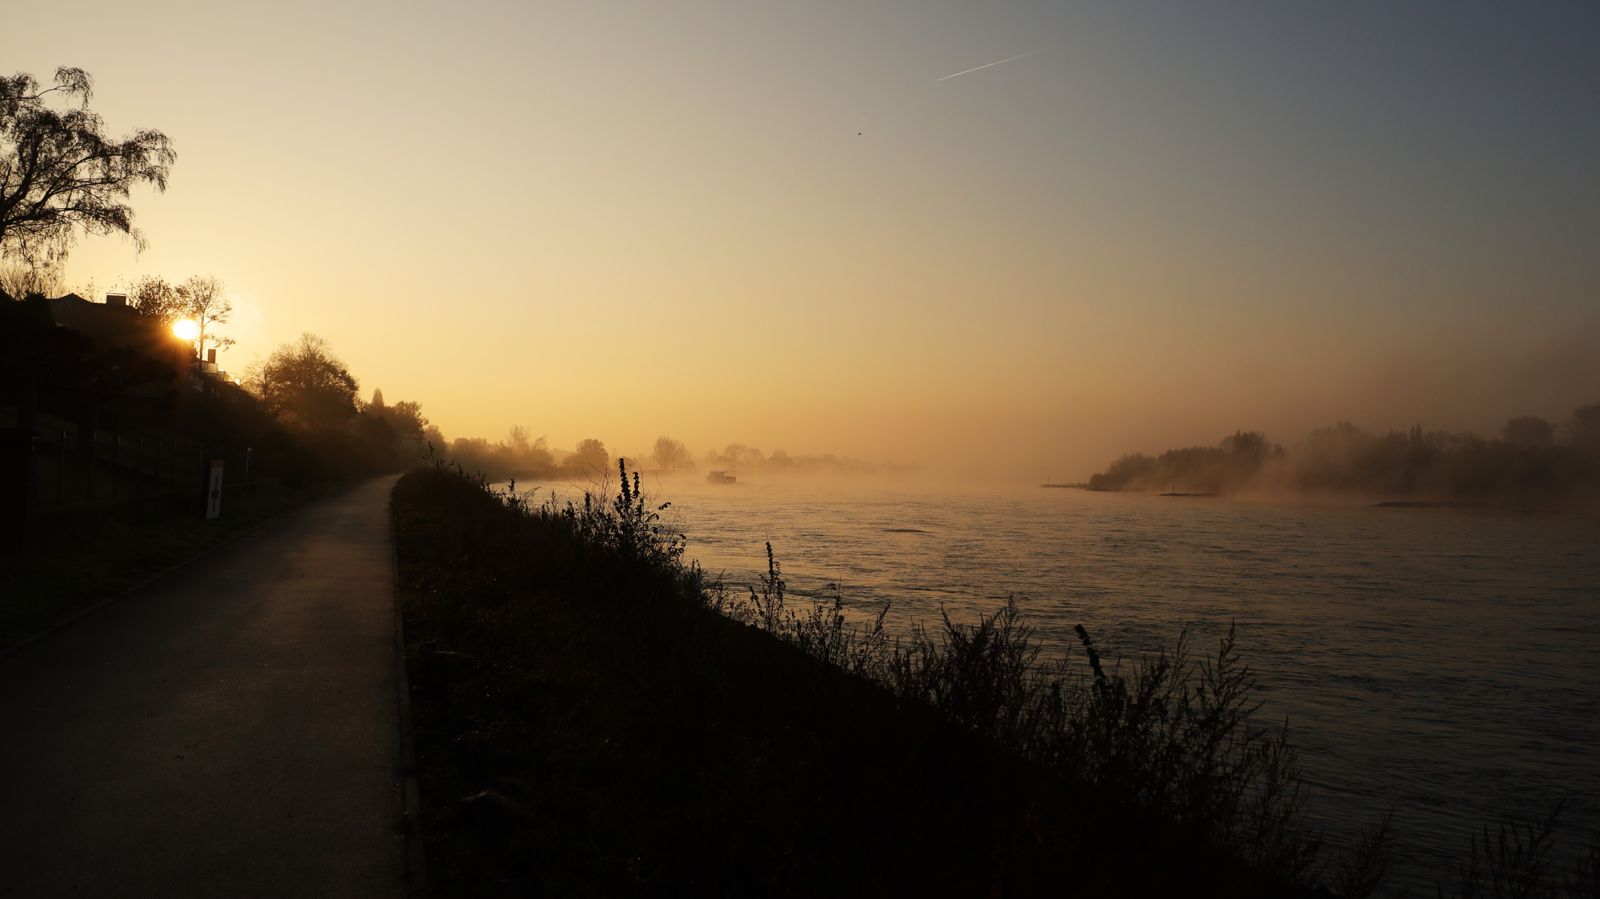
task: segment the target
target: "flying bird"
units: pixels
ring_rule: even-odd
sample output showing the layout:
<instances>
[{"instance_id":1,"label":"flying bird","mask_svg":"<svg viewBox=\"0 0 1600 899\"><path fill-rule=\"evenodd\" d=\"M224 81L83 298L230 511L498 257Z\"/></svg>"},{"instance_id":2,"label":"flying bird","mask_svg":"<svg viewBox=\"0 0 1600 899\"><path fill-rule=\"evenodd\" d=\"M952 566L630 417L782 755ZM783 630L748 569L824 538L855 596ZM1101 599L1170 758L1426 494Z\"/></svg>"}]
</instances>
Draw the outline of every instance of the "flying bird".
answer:
<instances>
[{"instance_id":1,"label":"flying bird","mask_svg":"<svg viewBox=\"0 0 1600 899\"><path fill-rule=\"evenodd\" d=\"M935 79L937 81L943 81L991 67L1018 60L1043 52L1049 48L1041 48L1031 51L981 65Z\"/></svg>"}]
</instances>

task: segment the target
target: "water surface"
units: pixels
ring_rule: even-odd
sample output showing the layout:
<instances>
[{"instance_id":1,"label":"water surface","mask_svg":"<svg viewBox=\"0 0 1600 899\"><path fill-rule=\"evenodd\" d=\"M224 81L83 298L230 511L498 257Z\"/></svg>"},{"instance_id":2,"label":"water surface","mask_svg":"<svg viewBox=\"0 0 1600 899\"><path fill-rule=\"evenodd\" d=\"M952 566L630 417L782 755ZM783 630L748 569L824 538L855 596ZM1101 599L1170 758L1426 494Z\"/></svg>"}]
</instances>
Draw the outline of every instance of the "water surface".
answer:
<instances>
[{"instance_id":1,"label":"water surface","mask_svg":"<svg viewBox=\"0 0 1600 899\"><path fill-rule=\"evenodd\" d=\"M865 612L891 602L891 626L936 622L942 607L957 621L992 611L1014 595L1052 652L1074 649L1073 624L1084 624L1107 654L1138 655L1170 642L1186 627L1198 650L1210 650L1231 622L1237 625L1241 651L1267 689L1265 715L1288 717L1313 796L1312 816L1336 842L1391 808L1407 858L1401 878L1413 882L1453 875L1472 831L1509 813L1533 816L1566 796L1572 836L1600 827L1600 521L1560 515L1257 502L1052 489L938 490L750 479L722 486L686 477L649 484L650 492L674 503L668 519L688 536L688 555L732 586L751 585L765 568L764 542L771 542L793 594L819 595L838 583L848 606Z\"/></svg>"}]
</instances>

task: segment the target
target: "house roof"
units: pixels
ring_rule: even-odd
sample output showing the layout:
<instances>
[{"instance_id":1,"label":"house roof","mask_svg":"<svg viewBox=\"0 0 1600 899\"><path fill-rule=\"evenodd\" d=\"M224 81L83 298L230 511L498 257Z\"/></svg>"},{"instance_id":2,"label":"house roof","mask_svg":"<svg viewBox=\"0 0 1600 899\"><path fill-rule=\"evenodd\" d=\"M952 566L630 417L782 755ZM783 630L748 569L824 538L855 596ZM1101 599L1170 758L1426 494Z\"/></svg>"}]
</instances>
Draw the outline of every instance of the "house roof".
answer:
<instances>
[{"instance_id":1,"label":"house roof","mask_svg":"<svg viewBox=\"0 0 1600 899\"><path fill-rule=\"evenodd\" d=\"M159 327L127 306L114 306L90 301L74 293L45 301L53 319L58 326L70 328L87 336L103 346L117 346L145 348L158 331Z\"/></svg>"},{"instance_id":2,"label":"house roof","mask_svg":"<svg viewBox=\"0 0 1600 899\"><path fill-rule=\"evenodd\" d=\"M57 326L68 328L84 335L103 348L127 348L161 359L185 359L193 355L156 321L140 314L133 308L90 301L78 295L70 294L45 301L52 318Z\"/></svg>"}]
</instances>

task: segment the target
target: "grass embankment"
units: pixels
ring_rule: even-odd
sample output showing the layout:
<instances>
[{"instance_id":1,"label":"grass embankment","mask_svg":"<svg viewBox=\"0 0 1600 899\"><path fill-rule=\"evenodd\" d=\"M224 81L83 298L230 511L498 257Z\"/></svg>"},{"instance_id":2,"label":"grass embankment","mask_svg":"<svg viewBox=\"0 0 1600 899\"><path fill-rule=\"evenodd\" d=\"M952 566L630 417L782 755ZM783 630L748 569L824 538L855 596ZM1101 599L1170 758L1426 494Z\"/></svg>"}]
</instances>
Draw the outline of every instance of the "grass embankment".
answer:
<instances>
[{"instance_id":1,"label":"grass embankment","mask_svg":"<svg viewBox=\"0 0 1600 899\"><path fill-rule=\"evenodd\" d=\"M223 516L209 522L198 512L198 497L162 498L55 511L37 523L28 542L0 550L0 563L5 569L5 601L0 603L0 653L7 651L98 603L136 586L311 497L310 491L263 483L250 488L233 488L223 499Z\"/></svg>"},{"instance_id":2,"label":"grass embankment","mask_svg":"<svg viewBox=\"0 0 1600 899\"><path fill-rule=\"evenodd\" d=\"M717 895L1280 895L1297 892L1285 878L1245 864L1203 832L1175 823L1119 787L1078 778L1012 749L922 698L832 665L758 625L738 622L651 527L648 514L512 509L468 477L436 469L410 473L395 487L393 508L431 884L440 895L578 894ZM774 615L772 584L749 601L747 620ZM930 688L933 669L899 654L904 677ZM817 618L812 637L830 640L829 619Z\"/></svg>"}]
</instances>

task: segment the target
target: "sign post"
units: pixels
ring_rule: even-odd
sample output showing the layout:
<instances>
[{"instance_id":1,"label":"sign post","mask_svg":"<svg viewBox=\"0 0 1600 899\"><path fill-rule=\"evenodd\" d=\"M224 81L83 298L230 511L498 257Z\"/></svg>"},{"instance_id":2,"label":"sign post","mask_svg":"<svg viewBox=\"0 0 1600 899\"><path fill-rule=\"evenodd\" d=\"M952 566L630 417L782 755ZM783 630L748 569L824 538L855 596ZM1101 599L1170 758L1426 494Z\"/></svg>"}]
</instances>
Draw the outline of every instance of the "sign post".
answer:
<instances>
[{"instance_id":1,"label":"sign post","mask_svg":"<svg viewBox=\"0 0 1600 899\"><path fill-rule=\"evenodd\" d=\"M214 520L220 517L221 497L223 484L224 466L224 460L213 459L210 463L207 497L206 516L207 520Z\"/></svg>"}]
</instances>

